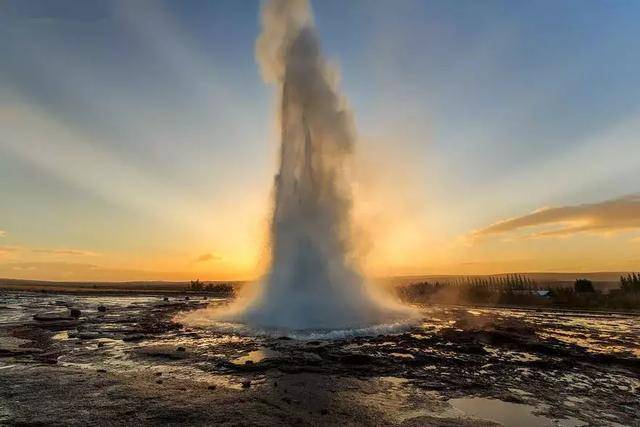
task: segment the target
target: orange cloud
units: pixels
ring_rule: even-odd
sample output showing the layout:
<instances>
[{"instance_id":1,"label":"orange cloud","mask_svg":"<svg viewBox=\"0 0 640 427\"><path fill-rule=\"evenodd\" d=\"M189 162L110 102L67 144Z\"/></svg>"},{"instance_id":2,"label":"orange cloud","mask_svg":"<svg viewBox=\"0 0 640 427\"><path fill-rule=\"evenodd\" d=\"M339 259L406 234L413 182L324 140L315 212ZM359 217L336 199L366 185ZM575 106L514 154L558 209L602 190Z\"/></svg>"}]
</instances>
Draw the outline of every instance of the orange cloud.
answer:
<instances>
[{"instance_id":1,"label":"orange cloud","mask_svg":"<svg viewBox=\"0 0 640 427\"><path fill-rule=\"evenodd\" d=\"M13 246L0 246L0 256L3 256L13 252L16 252L20 250L20 248Z\"/></svg>"},{"instance_id":2,"label":"orange cloud","mask_svg":"<svg viewBox=\"0 0 640 427\"><path fill-rule=\"evenodd\" d=\"M222 257L218 255L210 253L206 253L193 260L197 263L202 262L213 261L217 261L222 259Z\"/></svg>"},{"instance_id":3,"label":"orange cloud","mask_svg":"<svg viewBox=\"0 0 640 427\"><path fill-rule=\"evenodd\" d=\"M597 203L570 206L546 208L535 211L529 214L500 221L480 230L473 232L471 236L478 238L500 234L504 234L530 228L553 225L557 224L558 228L528 234L526 237L559 237L588 232L601 233L640 229L640 193Z\"/></svg>"}]
</instances>

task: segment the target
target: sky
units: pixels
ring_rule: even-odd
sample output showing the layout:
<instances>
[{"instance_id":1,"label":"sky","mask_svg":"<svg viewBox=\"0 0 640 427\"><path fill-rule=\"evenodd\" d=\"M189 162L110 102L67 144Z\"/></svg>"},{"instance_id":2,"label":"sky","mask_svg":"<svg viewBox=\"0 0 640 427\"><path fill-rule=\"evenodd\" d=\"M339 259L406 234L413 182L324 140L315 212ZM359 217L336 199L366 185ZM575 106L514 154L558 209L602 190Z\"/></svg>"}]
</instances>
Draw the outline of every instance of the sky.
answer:
<instances>
[{"instance_id":1,"label":"sky","mask_svg":"<svg viewBox=\"0 0 640 427\"><path fill-rule=\"evenodd\" d=\"M340 76L340 86L354 113L359 137L354 162L354 245L366 274L374 276L433 274L488 274L510 272L571 272L640 270L640 50L639 1L445 1L325 0L312 2L323 49ZM245 280L260 276L268 260L268 225L278 143L275 89L262 82L253 53L258 33L260 2L250 1L0 0L0 277L58 280Z\"/></svg>"}]
</instances>

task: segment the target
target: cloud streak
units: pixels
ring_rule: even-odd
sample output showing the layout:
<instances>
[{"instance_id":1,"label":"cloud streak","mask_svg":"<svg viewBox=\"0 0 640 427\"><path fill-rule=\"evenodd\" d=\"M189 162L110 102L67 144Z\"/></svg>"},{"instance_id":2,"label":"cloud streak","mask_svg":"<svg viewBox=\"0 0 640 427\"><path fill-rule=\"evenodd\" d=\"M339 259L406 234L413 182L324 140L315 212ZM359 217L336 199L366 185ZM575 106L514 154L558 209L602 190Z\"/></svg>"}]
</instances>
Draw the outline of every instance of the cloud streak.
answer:
<instances>
[{"instance_id":1,"label":"cloud streak","mask_svg":"<svg viewBox=\"0 0 640 427\"><path fill-rule=\"evenodd\" d=\"M97 254L93 252L89 251L80 250L72 249L31 249L31 252L35 253L44 254L59 255L82 256L96 256Z\"/></svg>"},{"instance_id":2,"label":"cloud streak","mask_svg":"<svg viewBox=\"0 0 640 427\"><path fill-rule=\"evenodd\" d=\"M221 256L216 254L208 253L206 253L196 258L193 262L196 263L211 261L216 261L221 260Z\"/></svg>"},{"instance_id":3,"label":"cloud streak","mask_svg":"<svg viewBox=\"0 0 640 427\"><path fill-rule=\"evenodd\" d=\"M82 250L74 249L69 249L61 248L57 249L37 248L31 248L19 246L8 246L0 246L0 256L9 254L10 253L27 253L38 254L62 256L97 256L98 254L94 252Z\"/></svg>"},{"instance_id":4,"label":"cloud streak","mask_svg":"<svg viewBox=\"0 0 640 427\"><path fill-rule=\"evenodd\" d=\"M472 233L473 238L479 238L516 232L525 229L548 226L556 226L550 229L529 233L524 237L559 237L573 235L581 233L608 233L612 232L636 230L640 229L640 194L635 194L597 203L584 204L540 209L525 215L500 221Z\"/></svg>"},{"instance_id":5,"label":"cloud streak","mask_svg":"<svg viewBox=\"0 0 640 427\"><path fill-rule=\"evenodd\" d=\"M0 246L0 257L19 251L19 248L14 246Z\"/></svg>"}]
</instances>

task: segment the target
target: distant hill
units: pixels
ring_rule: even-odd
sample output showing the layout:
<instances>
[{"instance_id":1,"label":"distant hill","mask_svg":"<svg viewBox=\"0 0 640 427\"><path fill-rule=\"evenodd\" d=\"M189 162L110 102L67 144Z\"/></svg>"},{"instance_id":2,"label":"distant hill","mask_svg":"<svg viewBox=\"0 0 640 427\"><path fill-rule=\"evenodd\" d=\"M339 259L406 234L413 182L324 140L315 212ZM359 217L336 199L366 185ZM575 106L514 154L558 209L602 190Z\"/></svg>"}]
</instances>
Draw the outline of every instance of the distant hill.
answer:
<instances>
[{"instance_id":1,"label":"distant hill","mask_svg":"<svg viewBox=\"0 0 640 427\"><path fill-rule=\"evenodd\" d=\"M139 281L117 282L85 282L47 281L18 279L0 278L0 289L27 290L31 290L38 291L42 290L55 291L77 291L82 292L95 291L99 292L110 291L163 292L173 292L186 291L191 282L185 281L176 282L162 281ZM217 281L206 281L206 283L229 283L235 286L240 286L243 282Z\"/></svg>"},{"instance_id":2,"label":"distant hill","mask_svg":"<svg viewBox=\"0 0 640 427\"><path fill-rule=\"evenodd\" d=\"M83 281L79 282L51 281L0 278L0 289L66 291L77 291L81 292L92 291L102 292L107 291L160 292L176 292L185 291L191 283L187 281L138 281L116 282L105 282ZM552 287L559 286L569 286L577 279L582 278L591 280L599 289L610 289L619 286L619 278L628 272L599 272L579 273L531 272L529 273L508 273L526 276L539 284ZM493 275L429 275L399 276L374 279L375 281L388 286L396 286L419 282L449 282L462 277L479 277L488 276L499 277L508 275L506 273ZM204 281L204 283L228 283L234 286L241 286L245 281Z\"/></svg>"}]
</instances>

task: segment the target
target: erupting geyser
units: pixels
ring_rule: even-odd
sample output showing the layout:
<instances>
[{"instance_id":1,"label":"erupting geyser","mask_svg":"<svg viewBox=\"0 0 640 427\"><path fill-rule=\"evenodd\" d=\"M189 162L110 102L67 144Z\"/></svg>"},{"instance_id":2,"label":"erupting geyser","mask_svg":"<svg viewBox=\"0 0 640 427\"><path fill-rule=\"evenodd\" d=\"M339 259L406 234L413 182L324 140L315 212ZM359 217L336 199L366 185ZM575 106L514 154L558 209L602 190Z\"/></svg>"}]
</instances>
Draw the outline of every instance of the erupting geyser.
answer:
<instances>
[{"instance_id":1,"label":"erupting geyser","mask_svg":"<svg viewBox=\"0 0 640 427\"><path fill-rule=\"evenodd\" d=\"M250 300L222 315L223 319L245 323L251 326L285 329L318 329L359 327L406 318L409 312L407 308L375 298L359 273L351 249L351 199L348 169L354 147L355 131L351 114L337 88L334 75L322 55L312 19L309 3L304 0L273 0L264 4L262 12L263 30L257 41L256 55L265 81L276 85L281 95L280 123L281 129L280 164L275 180L275 199L271 228L271 265L266 277Z\"/></svg>"}]
</instances>

